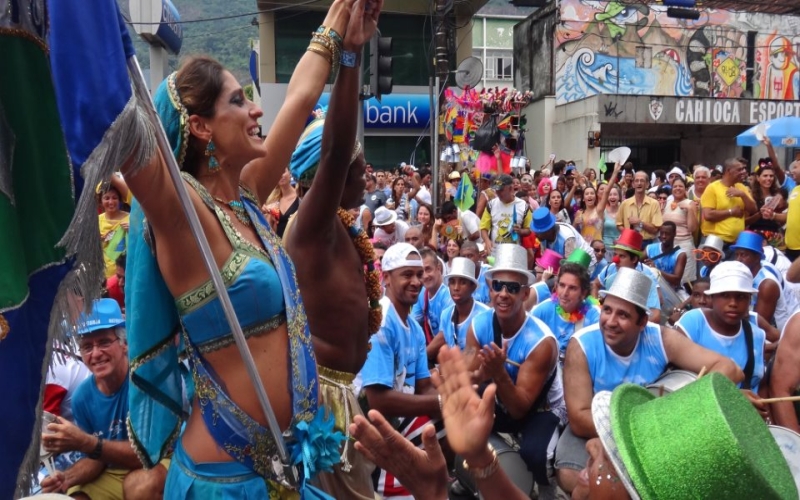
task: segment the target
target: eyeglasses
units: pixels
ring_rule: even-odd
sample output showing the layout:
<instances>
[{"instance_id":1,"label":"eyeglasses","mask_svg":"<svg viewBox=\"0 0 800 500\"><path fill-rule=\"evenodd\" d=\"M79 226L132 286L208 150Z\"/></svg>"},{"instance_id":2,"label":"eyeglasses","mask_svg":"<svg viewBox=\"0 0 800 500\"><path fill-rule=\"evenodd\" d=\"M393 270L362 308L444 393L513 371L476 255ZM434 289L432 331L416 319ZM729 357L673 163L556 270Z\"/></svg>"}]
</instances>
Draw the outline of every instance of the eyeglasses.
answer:
<instances>
[{"instance_id":1,"label":"eyeglasses","mask_svg":"<svg viewBox=\"0 0 800 500\"><path fill-rule=\"evenodd\" d=\"M101 351L106 351L116 342L120 340L118 337L114 339L104 339L99 341L95 343L88 343L80 345L79 350L82 355L87 355L92 353L96 347Z\"/></svg>"},{"instance_id":2,"label":"eyeglasses","mask_svg":"<svg viewBox=\"0 0 800 500\"><path fill-rule=\"evenodd\" d=\"M599 248L601 249L594 248L596 249L593 249L595 253L604 254L606 253L606 249L604 248Z\"/></svg>"},{"instance_id":3,"label":"eyeglasses","mask_svg":"<svg viewBox=\"0 0 800 500\"><path fill-rule=\"evenodd\" d=\"M505 286L508 293L514 295L520 293L522 286L520 283L511 281L492 280L492 289L496 292L500 293Z\"/></svg>"},{"instance_id":4,"label":"eyeglasses","mask_svg":"<svg viewBox=\"0 0 800 500\"><path fill-rule=\"evenodd\" d=\"M665 201L669 198L666 196L659 196L658 199L661 200Z\"/></svg>"},{"instance_id":5,"label":"eyeglasses","mask_svg":"<svg viewBox=\"0 0 800 500\"><path fill-rule=\"evenodd\" d=\"M706 260L712 263L718 262L721 258L721 254L715 250L710 250L696 249L692 252L696 260Z\"/></svg>"}]
</instances>

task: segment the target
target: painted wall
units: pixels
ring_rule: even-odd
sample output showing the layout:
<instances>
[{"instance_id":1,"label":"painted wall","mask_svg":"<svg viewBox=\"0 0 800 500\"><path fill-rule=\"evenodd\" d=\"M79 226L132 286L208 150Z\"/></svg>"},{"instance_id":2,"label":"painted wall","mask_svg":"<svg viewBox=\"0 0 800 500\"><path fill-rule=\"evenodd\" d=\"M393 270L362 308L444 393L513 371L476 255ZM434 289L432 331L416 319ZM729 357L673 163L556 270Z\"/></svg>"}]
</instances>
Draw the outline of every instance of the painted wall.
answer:
<instances>
[{"instance_id":1,"label":"painted wall","mask_svg":"<svg viewBox=\"0 0 800 500\"><path fill-rule=\"evenodd\" d=\"M703 10L698 21L673 19L666 16L666 7L639 3L624 5L616 1L578 0L561 0L560 22L555 28L555 83L557 104L563 104L601 93L667 96L691 96L729 98L749 97L748 90L757 98L794 100L800 97L800 18L753 13L737 13L719 10ZM748 32L756 32L753 89L746 88L745 72L748 44Z\"/></svg>"},{"instance_id":2,"label":"painted wall","mask_svg":"<svg viewBox=\"0 0 800 500\"><path fill-rule=\"evenodd\" d=\"M515 40L514 61L519 71L515 72L515 85L519 88L526 88L531 90L535 99L554 95L553 76L553 54L554 34L556 19L556 15L547 15L543 12L536 17L531 16L515 27Z\"/></svg>"}]
</instances>

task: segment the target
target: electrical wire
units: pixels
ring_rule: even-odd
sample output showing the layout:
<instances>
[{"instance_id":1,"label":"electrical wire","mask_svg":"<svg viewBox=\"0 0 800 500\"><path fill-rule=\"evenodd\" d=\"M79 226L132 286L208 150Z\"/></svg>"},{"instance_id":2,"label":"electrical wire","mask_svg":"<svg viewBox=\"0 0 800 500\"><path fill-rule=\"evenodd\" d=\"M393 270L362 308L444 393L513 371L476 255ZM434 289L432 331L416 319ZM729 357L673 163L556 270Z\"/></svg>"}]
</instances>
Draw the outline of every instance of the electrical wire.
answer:
<instances>
[{"instance_id":1,"label":"electrical wire","mask_svg":"<svg viewBox=\"0 0 800 500\"><path fill-rule=\"evenodd\" d=\"M290 4L269 9L260 10L246 13L198 19L174 21L174 24L187 24L232 19L243 17L248 17L260 14L275 12L288 9L294 9L319 2L322 0L306 0L296 4ZM154 23L146 22L133 22L128 19L125 21L132 25L148 25Z\"/></svg>"}]
</instances>

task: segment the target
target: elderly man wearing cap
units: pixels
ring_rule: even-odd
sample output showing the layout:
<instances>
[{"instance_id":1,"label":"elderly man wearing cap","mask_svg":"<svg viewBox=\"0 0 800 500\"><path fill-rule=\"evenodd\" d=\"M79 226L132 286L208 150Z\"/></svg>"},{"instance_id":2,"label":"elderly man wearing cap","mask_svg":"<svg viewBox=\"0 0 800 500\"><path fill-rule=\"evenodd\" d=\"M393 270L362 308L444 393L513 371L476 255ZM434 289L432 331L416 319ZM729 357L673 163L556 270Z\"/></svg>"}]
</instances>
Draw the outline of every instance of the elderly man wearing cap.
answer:
<instances>
[{"instance_id":1,"label":"elderly man wearing cap","mask_svg":"<svg viewBox=\"0 0 800 500\"><path fill-rule=\"evenodd\" d=\"M612 247L615 253L611 264L599 273L593 284L593 295L597 298L603 289L609 289L615 280L618 270L624 268L630 268L643 273L651 279L652 285L648 293L647 304L651 321L659 324L661 317L661 302L658 292L658 278L649 267L645 266L641 262L644 256L642 249L642 234L630 229L623 229L619 238Z\"/></svg>"},{"instance_id":2,"label":"elderly man wearing cap","mask_svg":"<svg viewBox=\"0 0 800 500\"><path fill-rule=\"evenodd\" d=\"M491 309L489 306L477 301L473 297L478 285L478 281L475 275L475 265L469 258L457 257L452 260L450 270L445 278L452 300L452 304L443 310L438 323L439 327L439 332L428 347L429 358L434 359L440 348L445 344L451 347L455 346L462 350L466 348L467 333L473 318L478 314Z\"/></svg>"},{"instance_id":3,"label":"elderly man wearing cap","mask_svg":"<svg viewBox=\"0 0 800 500\"><path fill-rule=\"evenodd\" d=\"M559 346L559 358L563 362L564 357L568 343L573 334L583 328L596 324L599 320L600 312L597 300L591 296L591 281L587 270L591 257L581 249L576 249L561 266L558 275L555 292L552 296L536 306L530 314L547 324L558 340Z\"/></svg>"},{"instance_id":4,"label":"elderly man wearing cap","mask_svg":"<svg viewBox=\"0 0 800 500\"><path fill-rule=\"evenodd\" d=\"M492 254L494 245L502 243L520 243L522 238L530 234L531 214L530 208L524 200L515 197L512 187L512 179L509 175L501 174L494 180L493 185L497 197L488 202L481 218L481 234L487 254Z\"/></svg>"},{"instance_id":5,"label":"elderly man wearing cap","mask_svg":"<svg viewBox=\"0 0 800 500\"><path fill-rule=\"evenodd\" d=\"M540 487L548 486L555 441L561 425L565 424L566 410L564 406L562 383L558 367L558 343L548 327L540 320L526 314L524 303L534 278L527 268L527 254L520 245L502 244L497 247L496 264L485 274L491 285L493 310L481 313L473 319L467 338L467 348L479 353L471 359L470 369L478 373L479 383L491 380L497 387L498 406L494 429L499 432L521 433L520 454Z\"/></svg>"},{"instance_id":6,"label":"elderly man wearing cap","mask_svg":"<svg viewBox=\"0 0 800 500\"><path fill-rule=\"evenodd\" d=\"M557 223L554 215L545 207L541 207L533 213L531 228L541 242L541 252L550 249L568 258L574 250L580 248L590 256L589 271L591 274L596 264L596 256L591 246L572 225L564 223Z\"/></svg>"},{"instance_id":7,"label":"elderly man wearing cap","mask_svg":"<svg viewBox=\"0 0 800 500\"><path fill-rule=\"evenodd\" d=\"M641 233L645 244L652 243L663 222L661 209L658 201L652 199L647 196L648 179L646 172L640 171L634 175L633 182L634 196L622 202L617 213L617 226L620 230L624 229L632 229Z\"/></svg>"},{"instance_id":8,"label":"elderly man wearing cap","mask_svg":"<svg viewBox=\"0 0 800 500\"><path fill-rule=\"evenodd\" d=\"M160 498L163 494L169 459L164 460L154 468L146 471L129 442L126 423L128 416L128 366L125 322L118 304L112 299L101 299L95 302L90 315L82 314L77 321L77 345L84 362L93 374L77 388L72 400L72 410L77 426L64 419L49 424L42 440L44 451L55 453L78 451L86 455L65 472L58 472L42 481L42 492L65 492L74 498L91 499L117 499Z\"/></svg>"},{"instance_id":9,"label":"elderly man wearing cap","mask_svg":"<svg viewBox=\"0 0 800 500\"><path fill-rule=\"evenodd\" d=\"M764 356L766 333L758 325L758 315L749 311L751 296L758 292L753 287L753 278L749 268L740 262L729 261L722 263L713 270L710 277L710 287L705 293L710 299L711 305L710 309L701 308L688 311L677 321L676 328L697 344L720 354L734 361L744 373L744 379L740 386L762 415L766 416L766 408L753 392L757 392L765 371Z\"/></svg>"},{"instance_id":10,"label":"elderly man wearing cap","mask_svg":"<svg viewBox=\"0 0 800 500\"><path fill-rule=\"evenodd\" d=\"M388 247L399 242L404 242L406 232L410 226L404 221L398 220L396 212L385 207L380 207L375 211L372 223L374 227L374 240L382 242Z\"/></svg>"},{"instance_id":11,"label":"elderly man wearing cap","mask_svg":"<svg viewBox=\"0 0 800 500\"><path fill-rule=\"evenodd\" d=\"M722 178L709 184L701 199L702 215L701 232L705 235L717 235L727 244L733 243L738 235L745 229L745 218L755 213L758 209L748 189L740 180L742 173L746 171L744 166L738 159L731 158L724 161L724 169Z\"/></svg>"},{"instance_id":12,"label":"elderly man wearing cap","mask_svg":"<svg viewBox=\"0 0 800 500\"><path fill-rule=\"evenodd\" d=\"M423 274L423 261L418 250L406 243L396 243L385 252L382 265L386 294L384 305L383 322L379 331L371 337L367 359L358 377L369 407L379 411L388 418L394 419L399 431L409 438L421 427L420 422L441 417L441 400L431 382L424 334L420 326L411 315L411 309L417 301L422 286ZM391 475L387 476L386 471L380 471L376 491L385 497L396 495L405 490ZM437 428L442 429L443 425L439 420Z\"/></svg>"},{"instance_id":13,"label":"elderly man wearing cap","mask_svg":"<svg viewBox=\"0 0 800 500\"><path fill-rule=\"evenodd\" d=\"M769 323L775 325L779 330L783 328L790 316L797 308L797 303L794 295L785 289L783 276L771 263L764 261L763 244L763 238L760 234L749 231L745 231L740 234L735 243L730 247L734 252L735 259L747 266L754 277L753 285L757 291L751 301L753 311ZM769 341L776 341L776 338L770 338Z\"/></svg>"},{"instance_id":14,"label":"elderly man wearing cap","mask_svg":"<svg viewBox=\"0 0 800 500\"><path fill-rule=\"evenodd\" d=\"M677 331L663 327L649 321L648 297L653 286L651 278L630 268L621 268L610 288L600 294L604 296L599 323L577 332L569 342L564 367L565 396L569 420L569 425L560 438L557 449L556 462L559 484L564 491L572 492L579 481L579 472L585 467L589 457L586 451L586 440L597 436L598 431L592 419L592 398L597 392L613 390L624 382L645 386L654 382L670 365L697 373L704 368L722 373L737 383L744 378L743 372L730 359L699 346Z\"/></svg>"}]
</instances>

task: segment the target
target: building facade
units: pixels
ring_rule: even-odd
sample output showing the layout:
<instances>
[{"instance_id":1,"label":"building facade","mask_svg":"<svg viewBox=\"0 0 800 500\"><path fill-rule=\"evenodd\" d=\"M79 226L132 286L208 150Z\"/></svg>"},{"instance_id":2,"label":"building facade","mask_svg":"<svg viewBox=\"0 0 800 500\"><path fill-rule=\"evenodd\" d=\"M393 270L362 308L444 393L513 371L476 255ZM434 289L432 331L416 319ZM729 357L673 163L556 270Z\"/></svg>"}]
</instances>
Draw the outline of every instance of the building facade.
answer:
<instances>
[{"instance_id":1,"label":"building facade","mask_svg":"<svg viewBox=\"0 0 800 500\"><path fill-rule=\"evenodd\" d=\"M514 61L516 86L533 90L536 101L527 108L529 129L541 128L543 133L527 144L533 164L555 151L560 158L572 158L584 166L597 166L601 153L619 146L631 146L633 163L644 168L663 168L674 161L715 165L730 156L767 156L762 147L752 151L736 147L736 135L759 122L782 116L800 116L800 18L786 15L704 8L698 20L668 18L666 7L640 2L628 4L590 0L559 0L538 11L515 27ZM786 161L794 157L793 147L783 148ZM744 7L757 9L751 2Z\"/></svg>"}]
</instances>

